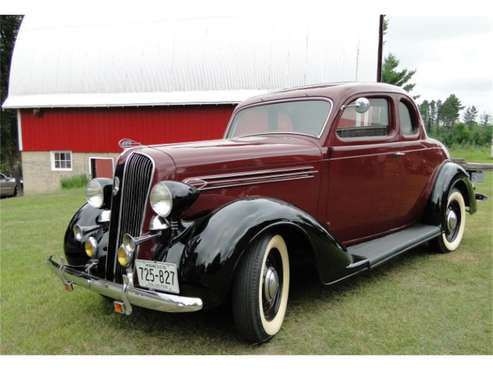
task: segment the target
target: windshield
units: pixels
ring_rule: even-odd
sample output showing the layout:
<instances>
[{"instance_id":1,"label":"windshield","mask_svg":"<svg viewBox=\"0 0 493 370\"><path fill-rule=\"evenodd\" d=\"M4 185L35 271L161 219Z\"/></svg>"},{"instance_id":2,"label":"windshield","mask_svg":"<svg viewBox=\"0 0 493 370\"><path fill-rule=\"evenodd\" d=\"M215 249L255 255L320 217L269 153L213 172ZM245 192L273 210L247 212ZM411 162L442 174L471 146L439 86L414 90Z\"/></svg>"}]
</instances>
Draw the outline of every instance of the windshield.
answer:
<instances>
[{"instance_id":1,"label":"windshield","mask_svg":"<svg viewBox=\"0 0 493 370\"><path fill-rule=\"evenodd\" d=\"M273 133L296 133L319 137L321 134L331 108L331 102L324 100L301 100L296 101L273 103L260 105L242 109L235 114L226 137L228 138L258 134Z\"/></svg>"}]
</instances>

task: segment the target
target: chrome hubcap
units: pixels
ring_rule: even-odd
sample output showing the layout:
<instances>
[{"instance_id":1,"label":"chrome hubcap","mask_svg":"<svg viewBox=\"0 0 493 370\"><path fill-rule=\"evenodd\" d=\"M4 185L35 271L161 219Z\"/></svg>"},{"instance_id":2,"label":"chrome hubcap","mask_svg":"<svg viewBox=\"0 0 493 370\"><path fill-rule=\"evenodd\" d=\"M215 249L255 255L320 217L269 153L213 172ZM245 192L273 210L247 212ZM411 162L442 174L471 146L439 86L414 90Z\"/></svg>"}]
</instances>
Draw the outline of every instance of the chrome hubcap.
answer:
<instances>
[{"instance_id":1,"label":"chrome hubcap","mask_svg":"<svg viewBox=\"0 0 493 370\"><path fill-rule=\"evenodd\" d=\"M457 225L457 217L456 213L452 210L449 210L447 214L447 224L448 230L449 232L454 231Z\"/></svg>"},{"instance_id":2,"label":"chrome hubcap","mask_svg":"<svg viewBox=\"0 0 493 370\"><path fill-rule=\"evenodd\" d=\"M279 289L279 277L277 272L275 268L271 266L269 266L266 271L264 281L264 292L266 300L271 304L276 297Z\"/></svg>"}]
</instances>

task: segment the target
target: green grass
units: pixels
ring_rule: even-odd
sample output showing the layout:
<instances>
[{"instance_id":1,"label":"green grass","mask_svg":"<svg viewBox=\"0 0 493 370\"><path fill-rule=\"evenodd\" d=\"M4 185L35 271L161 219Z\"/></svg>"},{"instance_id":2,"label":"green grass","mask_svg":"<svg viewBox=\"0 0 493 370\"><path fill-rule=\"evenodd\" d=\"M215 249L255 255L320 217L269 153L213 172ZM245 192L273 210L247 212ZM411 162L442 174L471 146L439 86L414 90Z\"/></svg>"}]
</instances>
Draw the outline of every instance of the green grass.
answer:
<instances>
[{"instance_id":1,"label":"green grass","mask_svg":"<svg viewBox=\"0 0 493 370\"><path fill-rule=\"evenodd\" d=\"M63 189L69 189L82 188L86 186L88 182L88 179L86 175L74 175L76 176L64 177L60 180L62 190Z\"/></svg>"},{"instance_id":2,"label":"green grass","mask_svg":"<svg viewBox=\"0 0 493 370\"><path fill-rule=\"evenodd\" d=\"M491 150L490 146L453 146L448 148L452 158L460 159L464 159L470 162L480 162L493 163L493 159L491 157Z\"/></svg>"},{"instance_id":3,"label":"green grass","mask_svg":"<svg viewBox=\"0 0 493 370\"><path fill-rule=\"evenodd\" d=\"M290 294L287 316L282 330L271 342L258 346L249 345L237 339L229 309L188 314L167 314L136 308L133 315L125 317L112 313L112 303L79 287L72 293L64 293L60 282L46 267L46 257L52 254L61 255L63 235L69 219L82 201L83 193L80 189L48 194L1 200L1 281L0 353L5 354L493 354L493 244L492 240L493 200L480 204L478 213L469 217L462 246L452 254L438 254L424 246L414 250L377 269L330 288L320 286L313 274L307 273L295 278ZM493 196L493 175L490 171L478 190Z\"/></svg>"}]
</instances>

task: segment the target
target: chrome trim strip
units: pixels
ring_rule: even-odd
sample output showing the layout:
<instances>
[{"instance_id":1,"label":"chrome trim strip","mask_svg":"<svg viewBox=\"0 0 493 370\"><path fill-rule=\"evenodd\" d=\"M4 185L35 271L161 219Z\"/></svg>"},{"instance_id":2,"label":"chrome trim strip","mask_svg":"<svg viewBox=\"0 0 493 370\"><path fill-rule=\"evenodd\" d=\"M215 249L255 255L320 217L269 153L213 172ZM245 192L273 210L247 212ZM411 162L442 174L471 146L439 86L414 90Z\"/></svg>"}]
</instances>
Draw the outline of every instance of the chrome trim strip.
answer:
<instances>
[{"instance_id":1,"label":"chrome trim strip","mask_svg":"<svg viewBox=\"0 0 493 370\"><path fill-rule=\"evenodd\" d=\"M275 169L267 170L251 171L214 175L199 177L185 178L183 182L192 186L194 186L200 191L224 188L276 182L298 180L303 179L312 178L319 172L309 165L303 167L299 167Z\"/></svg>"},{"instance_id":2,"label":"chrome trim strip","mask_svg":"<svg viewBox=\"0 0 493 370\"><path fill-rule=\"evenodd\" d=\"M56 262L53 257L49 257L48 264L51 270L65 283L77 285L113 299L137 306L163 312L192 312L202 310L203 304L201 298L180 296L176 295L136 288L128 280L123 285L106 280L75 269L72 267L61 262Z\"/></svg>"},{"instance_id":3,"label":"chrome trim strip","mask_svg":"<svg viewBox=\"0 0 493 370\"><path fill-rule=\"evenodd\" d=\"M266 174L279 173L286 172L303 171L312 170L315 168L312 166L301 166L297 167L291 167L274 169L270 169L253 171L249 171L229 173L213 175L200 176L199 179L209 180L210 179L218 179L236 177L252 176Z\"/></svg>"}]
</instances>

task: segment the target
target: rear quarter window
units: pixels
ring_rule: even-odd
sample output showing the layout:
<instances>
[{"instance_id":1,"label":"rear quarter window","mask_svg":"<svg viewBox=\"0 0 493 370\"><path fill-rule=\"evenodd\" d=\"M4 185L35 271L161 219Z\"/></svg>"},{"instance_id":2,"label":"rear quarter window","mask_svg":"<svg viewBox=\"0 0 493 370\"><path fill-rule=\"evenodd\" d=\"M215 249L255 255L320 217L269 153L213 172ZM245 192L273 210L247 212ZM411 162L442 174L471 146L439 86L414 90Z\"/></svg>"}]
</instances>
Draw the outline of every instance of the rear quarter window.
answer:
<instances>
[{"instance_id":1,"label":"rear quarter window","mask_svg":"<svg viewBox=\"0 0 493 370\"><path fill-rule=\"evenodd\" d=\"M414 113L413 109L410 108L406 102L400 101L399 103L399 107L400 129L402 134L407 136L410 135L415 135L418 131L418 123L416 115Z\"/></svg>"}]
</instances>

